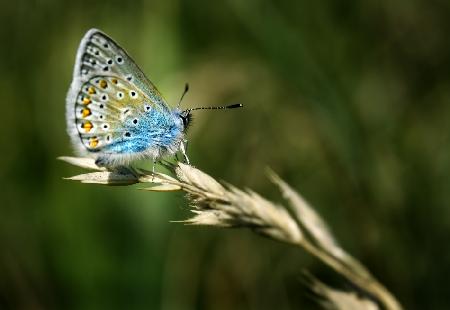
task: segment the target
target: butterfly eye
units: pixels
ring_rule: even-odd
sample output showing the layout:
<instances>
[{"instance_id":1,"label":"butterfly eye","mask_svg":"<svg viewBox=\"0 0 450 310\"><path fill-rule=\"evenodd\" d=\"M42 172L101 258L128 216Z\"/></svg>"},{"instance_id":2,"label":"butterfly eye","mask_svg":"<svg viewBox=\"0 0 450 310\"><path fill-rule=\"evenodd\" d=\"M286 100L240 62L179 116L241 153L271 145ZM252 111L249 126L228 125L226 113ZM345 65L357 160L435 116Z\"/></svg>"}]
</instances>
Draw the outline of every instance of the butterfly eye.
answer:
<instances>
[{"instance_id":1,"label":"butterfly eye","mask_svg":"<svg viewBox=\"0 0 450 310\"><path fill-rule=\"evenodd\" d=\"M103 124L102 128L103 126L103 130L104 128L105 130L109 128L108 124Z\"/></svg>"},{"instance_id":2,"label":"butterfly eye","mask_svg":"<svg viewBox=\"0 0 450 310\"><path fill-rule=\"evenodd\" d=\"M103 101L107 101L108 97L106 94L104 94L101 96L101 100Z\"/></svg>"},{"instance_id":3,"label":"butterfly eye","mask_svg":"<svg viewBox=\"0 0 450 310\"><path fill-rule=\"evenodd\" d=\"M136 92L134 91L130 91L130 94L131 98L136 99L138 96Z\"/></svg>"},{"instance_id":4,"label":"butterfly eye","mask_svg":"<svg viewBox=\"0 0 450 310\"><path fill-rule=\"evenodd\" d=\"M117 98L120 100L121 98L122 100L124 96L123 92L118 92L117 94Z\"/></svg>"},{"instance_id":5,"label":"butterfly eye","mask_svg":"<svg viewBox=\"0 0 450 310\"><path fill-rule=\"evenodd\" d=\"M138 122L138 120L137 119L133 119L133 124L135 124L135 126Z\"/></svg>"},{"instance_id":6,"label":"butterfly eye","mask_svg":"<svg viewBox=\"0 0 450 310\"><path fill-rule=\"evenodd\" d=\"M145 107L145 111L148 111L146 112L150 111L151 107L148 105L143 106Z\"/></svg>"},{"instance_id":7,"label":"butterfly eye","mask_svg":"<svg viewBox=\"0 0 450 310\"><path fill-rule=\"evenodd\" d=\"M113 60L112 59L108 59L107 63L110 65L114 64L113 63Z\"/></svg>"},{"instance_id":8,"label":"butterfly eye","mask_svg":"<svg viewBox=\"0 0 450 310\"><path fill-rule=\"evenodd\" d=\"M123 135L126 137L131 137L131 133L129 132L127 132Z\"/></svg>"},{"instance_id":9,"label":"butterfly eye","mask_svg":"<svg viewBox=\"0 0 450 310\"><path fill-rule=\"evenodd\" d=\"M117 56L116 58L116 62L119 64L122 64L123 62L123 58L121 56Z\"/></svg>"}]
</instances>

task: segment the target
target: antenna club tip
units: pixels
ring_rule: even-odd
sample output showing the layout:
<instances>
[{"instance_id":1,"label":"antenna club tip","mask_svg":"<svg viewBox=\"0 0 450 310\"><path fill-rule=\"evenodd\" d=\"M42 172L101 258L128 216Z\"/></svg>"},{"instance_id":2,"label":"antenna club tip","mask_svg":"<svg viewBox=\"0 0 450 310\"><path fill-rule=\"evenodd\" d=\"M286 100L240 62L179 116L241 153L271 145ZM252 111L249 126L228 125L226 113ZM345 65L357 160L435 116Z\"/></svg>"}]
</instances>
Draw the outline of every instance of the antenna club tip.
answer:
<instances>
[{"instance_id":1,"label":"antenna club tip","mask_svg":"<svg viewBox=\"0 0 450 310\"><path fill-rule=\"evenodd\" d=\"M226 108L230 109L235 108L239 108L243 107L243 104L239 103L237 104L233 104L226 107Z\"/></svg>"}]
</instances>

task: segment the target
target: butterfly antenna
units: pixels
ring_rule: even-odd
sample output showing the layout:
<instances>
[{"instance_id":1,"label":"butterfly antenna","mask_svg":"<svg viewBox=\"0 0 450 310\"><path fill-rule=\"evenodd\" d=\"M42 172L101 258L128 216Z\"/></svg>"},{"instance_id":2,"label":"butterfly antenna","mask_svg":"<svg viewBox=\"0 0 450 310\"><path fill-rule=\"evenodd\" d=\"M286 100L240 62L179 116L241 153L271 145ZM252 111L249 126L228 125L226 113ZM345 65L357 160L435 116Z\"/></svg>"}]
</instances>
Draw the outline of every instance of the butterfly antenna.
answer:
<instances>
[{"instance_id":1,"label":"butterfly antenna","mask_svg":"<svg viewBox=\"0 0 450 310\"><path fill-rule=\"evenodd\" d=\"M179 108L184 97L189 90L189 85L187 82L185 85L185 88L181 97L178 103L177 108Z\"/></svg>"},{"instance_id":2,"label":"butterfly antenna","mask_svg":"<svg viewBox=\"0 0 450 310\"><path fill-rule=\"evenodd\" d=\"M212 107L202 107L192 108L187 110L188 112L198 110L213 110L230 109L239 108L243 107L243 105L239 103L240 104L234 104L226 106Z\"/></svg>"}]
</instances>

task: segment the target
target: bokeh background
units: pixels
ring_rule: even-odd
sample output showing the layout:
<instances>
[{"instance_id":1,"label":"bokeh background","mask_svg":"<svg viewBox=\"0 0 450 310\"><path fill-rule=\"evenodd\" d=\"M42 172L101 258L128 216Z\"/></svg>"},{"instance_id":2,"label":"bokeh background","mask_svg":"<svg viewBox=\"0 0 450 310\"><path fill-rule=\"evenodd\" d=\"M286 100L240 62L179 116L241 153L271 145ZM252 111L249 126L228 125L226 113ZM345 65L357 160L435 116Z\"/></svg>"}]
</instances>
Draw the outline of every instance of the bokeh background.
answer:
<instances>
[{"instance_id":1,"label":"bokeh background","mask_svg":"<svg viewBox=\"0 0 450 310\"><path fill-rule=\"evenodd\" d=\"M65 129L65 95L71 80L76 49L84 33L91 27L100 28L124 46L173 106L177 103L186 82L192 87L182 104L186 107L243 102L245 109L221 112L199 111L189 133L191 162L217 178L242 187L249 187L276 201L281 198L264 173L269 166L310 201L328 221L343 247L360 259L408 309L444 309L449 307L450 241L450 1L299 1L230 0L226 1L101 1L19 0L0 3L0 79L1 108L0 135L1 156L0 257L0 309L317 309L300 282L301 270L305 268L327 280L334 280L328 270L302 251L261 237L249 231L191 227L169 221L185 219L189 214L182 194L141 192L135 187L107 187L78 184L61 179L83 171L56 160L56 156L73 154Z\"/></svg>"}]
</instances>

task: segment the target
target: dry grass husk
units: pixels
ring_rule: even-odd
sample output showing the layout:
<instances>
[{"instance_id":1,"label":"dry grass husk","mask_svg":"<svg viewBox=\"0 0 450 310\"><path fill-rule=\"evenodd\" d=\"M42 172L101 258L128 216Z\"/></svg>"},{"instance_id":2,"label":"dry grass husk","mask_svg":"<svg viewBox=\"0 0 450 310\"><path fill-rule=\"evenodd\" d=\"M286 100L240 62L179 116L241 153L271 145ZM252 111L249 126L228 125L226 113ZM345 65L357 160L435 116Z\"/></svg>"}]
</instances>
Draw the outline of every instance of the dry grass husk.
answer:
<instances>
[{"instance_id":1,"label":"dry grass husk","mask_svg":"<svg viewBox=\"0 0 450 310\"><path fill-rule=\"evenodd\" d=\"M308 276L310 289L322 298L321 304L328 309L381 309L397 310L403 308L392 294L359 262L341 248L333 236L322 218L301 196L272 171L268 173L272 182L278 186L283 196L289 204L288 208L270 201L253 191L239 189L231 185L223 185L210 176L198 169L182 163L172 164L165 162L165 166L174 173L176 177L161 173L155 173L141 169L123 167L112 171L96 166L94 160L89 158L62 157L58 158L73 165L96 171L71 177L67 179L88 183L111 185L127 185L139 183L152 184L143 190L156 191L185 191L193 216L182 222L194 225L205 225L221 227L234 227L249 228L259 234L302 248L354 284L364 295L349 292L339 291L324 284L312 276Z\"/></svg>"}]
</instances>

